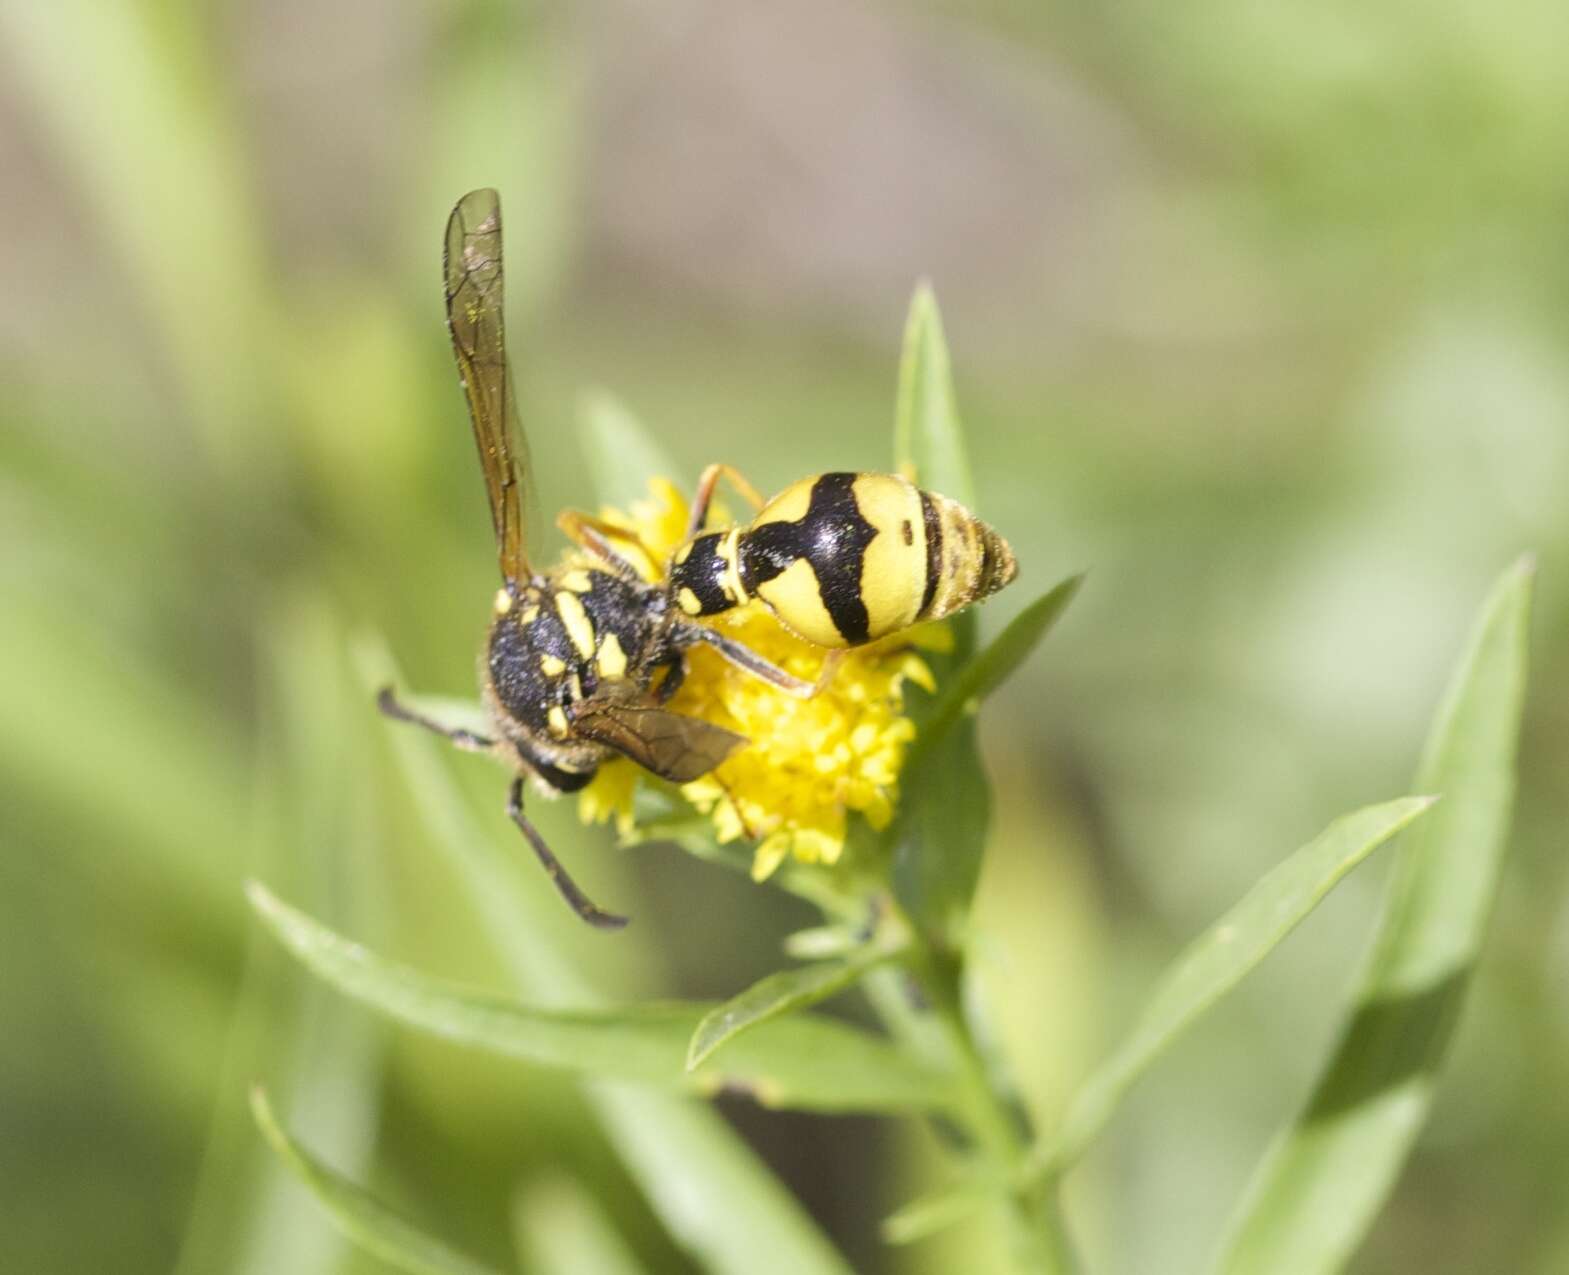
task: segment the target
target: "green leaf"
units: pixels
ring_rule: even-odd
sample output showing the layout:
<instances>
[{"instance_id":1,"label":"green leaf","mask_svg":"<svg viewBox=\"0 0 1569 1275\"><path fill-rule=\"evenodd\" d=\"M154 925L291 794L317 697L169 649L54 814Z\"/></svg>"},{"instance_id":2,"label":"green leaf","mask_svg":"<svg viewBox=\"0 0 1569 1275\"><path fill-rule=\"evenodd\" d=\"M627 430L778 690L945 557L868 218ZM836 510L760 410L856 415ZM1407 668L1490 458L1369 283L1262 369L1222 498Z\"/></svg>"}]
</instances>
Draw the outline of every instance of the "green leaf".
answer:
<instances>
[{"instance_id":1,"label":"green leaf","mask_svg":"<svg viewBox=\"0 0 1569 1275\"><path fill-rule=\"evenodd\" d=\"M990 792L977 747L973 712L978 702L994 691L1023 663L1075 595L1084 577L1077 576L1064 580L1024 609L982 653L956 666L938 698L918 723L919 733L907 759L901 787L906 796L893 823L882 836L882 845L894 847L896 891L900 900L926 933L952 946L962 942L962 931L978 879L990 815Z\"/></svg>"},{"instance_id":2,"label":"green leaf","mask_svg":"<svg viewBox=\"0 0 1569 1275\"><path fill-rule=\"evenodd\" d=\"M688 1071L684 1065L687 1043L710 1008L703 1004L661 1003L609 1009L566 1010L534 1008L442 982L380 958L284 904L254 881L247 889L255 909L280 941L313 971L342 992L406 1024L445 1038L546 1066L611 1078L687 1088L706 1097L722 1091L748 1094L763 1105L825 1111L901 1111L942 1107L951 1101L950 1081L943 1075L906 1057L885 1040L833 1020L803 1016L763 1024L733 1043L722 1063Z\"/></svg>"},{"instance_id":3,"label":"green leaf","mask_svg":"<svg viewBox=\"0 0 1569 1275\"><path fill-rule=\"evenodd\" d=\"M1083 573L1065 579L1023 609L979 655L965 664L942 690L922 724L920 736L912 748L908 765L919 764L924 750L936 748L966 713L971 713L1022 665L1073 599L1084 580Z\"/></svg>"},{"instance_id":4,"label":"green leaf","mask_svg":"<svg viewBox=\"0 0 1569 1275\"><path fill-rule=\"evenodd\" d=\"M865 941L860 927L847 924L834 924L807 928L788 935L783 942L784 952L792 958L803 961L818 961L843 957L860 947Z\"/></svg>"},{"instance_id":5,"label":"green leaf","mask_svg":"<svg viewBox=\"0 0 1569 1275\"><path fill-rule=\"evenodd\" d=\"M531 1183L516 1198L513 1210L513 1230L519 1255L525 1259L525 1269L535 1275L638 1275L642 1268L596 1197L577 1180L558 1174Z\"/></svg>"},{"instance_id":6,"label":"green leaf","mask_svg":"<svg viewBox=\"0 0 1569 1275\"><path fill-rule=\"evenodd\" d=\"M851 1275L849 1266L804 1213L797 1216L794 1198L783 1194L778 1180L717 1112L688 1100L677 1100L641 1086L599 1083L588 1089L616 1149L676 1241L696 1256L703 1269L719 1275Z\"/></svg>"},{"instance_id":7,"label":"green leaf","mask_svg":"<svg viewBox=\"0 0 1569 1275\"><path fill-rule=\"evenodd\" d=\"M847 988L873 968L897 954L897 947L869 945L841 960L825 961L774 972L704 1016L689 1042L686 1064L688 1071L695 1070L717 1050L740 1034L777 1017L812 1006Z\"/></svg>"},{"instance_id":8,"label":"green leaf","mask_svg":"<svg viewBox=\"0 0 1569 1275\"><path fill-rule=\"evenodd\" d=\"M920 485L974 508L974 491L952 380L951 365L935 296L929 284L922 281L912 297L905 328L897 398L894 445L895 463L902 470L912 470Z\"/></svg>"},{"instance_id":9,"label":"green leaf","mask_svg":"<svg viewBox=\"0 0 1569 1275\"><path fill-rule=\"evenodd\" d=\"M1008 1189L1008 1182L994 1174L973 1173L958 1183L916 1198L902 1206L882 1222L881 1233L884 1241L895 1246L915 1243L965 1221L987 1206L995 1205Z\"/></svg>"},{"instance_id":10,"label":"green leaf","mask_svg":"<svg viewBox=\"0 0 1569 1275\"><path fill-rule=\"evenodd\" d=\"M370 1253L400 1269L418 1275L497 1275L492 1268L482 1265L429 1236L361 1188L322 1163L291 1138L276 1120L264 1091L259 1087L252 1090L251 1105L257 1126L284 1164L305 1184L344 1233Z\"/></svg>"},{"instance_id":11,"label":"green leaf","mask_svg":"<svg viewBox=\"0 0 1569 1275\"><path fill-rule=\"evenodd\" d=\"M625 509L633 502L648 499L648 479L661 476L675 480L678 475L673 461L624 402L607 390L597 389L584 392L579 403L580 439L600 501Z\"/></svg>"},{"instance_id":12,"label":"green leaf","mask_svg":"<svg viewBox=\"0 0 1569 1275\"><path fill-rule=\"evenodd\" d=\"M1504 574L1485 606L1432 728L1418 773L1419 786L1443 792L1443 803L1404 847L1388 890L1384 917L1339 1042L1302 1115L1269 1150L1235 1217L1217 1269L1229 1275L1336 1271L1350 1258L1380 1209L1428 1113L1442 1063L1486 930L1505 850L1515 784L1515 755L1526 680L1528 623L1534 564L1526 559Z\"/></svg>"},{"instance_id":13,"label":"green leaf","mask_svg":"<svg viewBox=\"0 0 1569 1275\"><path fill-rule=\"evenodd\" d=\"M0 41L7 50L7 80L46 132L49 152L92 216L95 239L104 243L137 293L137 302L186 403L179 417L200 434L208 459L223 462L236 502L263 485L278 448L259 382L272 354L264 302L272 290L243 143L234 128L225 78L205 59L205 19L195 11L177 6L101 6L90 0L61 0L47 5L0 6Z\"/></svg>"},{"instance_id":14,"label":"green leaf","mask_svg":"<svg viewBox=\"0 0 1569 1275\"><path fill-rule=\"evenodd\" d=\"M1072 1164L1107 1124L1121 1099L1156 1059L1205 1012L1255 968L1318 905L1344 876L1432 806L1436 797L1408 797L1356 811L1335 821L1320 835L1265 875L1244 898L1188 946L1160 981L1145 1010L1125 1041L1083 1086L1071 1102L1059 1133L1035 1157L1036 1166L1056 1174Z\"/></svg>"}]
</instances>

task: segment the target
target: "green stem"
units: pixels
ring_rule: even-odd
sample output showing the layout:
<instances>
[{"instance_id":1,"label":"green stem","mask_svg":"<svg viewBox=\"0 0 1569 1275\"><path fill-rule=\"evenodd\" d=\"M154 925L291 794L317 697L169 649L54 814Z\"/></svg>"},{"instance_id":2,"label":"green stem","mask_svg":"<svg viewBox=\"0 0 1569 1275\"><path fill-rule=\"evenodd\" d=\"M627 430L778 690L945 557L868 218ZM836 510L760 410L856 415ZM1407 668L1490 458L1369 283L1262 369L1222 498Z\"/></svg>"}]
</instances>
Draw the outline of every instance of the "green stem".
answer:
<instances>
[{"instance_id":1,"label":"green stem","mask_svg":"<svg viewBox=\"0 0 1569 1275\"><path fill-rule=\"evenodd\" d=\"M962 1003L963 968L962 959L936 948L890 900L885 906L884 923L907 931L907 945L903 968L919 987L929 1008L924 1014L913 1009L906 995L873 997L892 1027L918 1047L938 1044L955 1064L962 1091L961 1116L980 1153L1004 1189L1015 1263L1020 1271L1036 1275L1072 1275L1079 1268L1058 1206L1056 1179L1032 1179L1027 1172L1030 1134L978 1042Z\"/></svg>"}]
</instances>

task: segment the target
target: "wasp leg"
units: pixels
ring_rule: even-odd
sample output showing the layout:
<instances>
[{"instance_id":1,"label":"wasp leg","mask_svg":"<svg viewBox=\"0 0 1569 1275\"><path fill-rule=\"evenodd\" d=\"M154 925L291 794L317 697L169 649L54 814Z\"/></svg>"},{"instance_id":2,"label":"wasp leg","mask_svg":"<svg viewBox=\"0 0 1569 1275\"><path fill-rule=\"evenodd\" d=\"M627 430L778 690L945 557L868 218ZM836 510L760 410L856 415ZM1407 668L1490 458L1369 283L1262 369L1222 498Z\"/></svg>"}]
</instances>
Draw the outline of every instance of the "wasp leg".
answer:
<instances>
[{"instance_id":1,"label":"wasp leg","mask_svg":"<svg viewBox=\"0 0 1569 1275\"><path fill-rule=\"evenodd\" d=\"M641 581L643 578L636 564L615 548L611 541L619 540L636 548L656 570L661 564L657 556L652 553L635 532L576 510L564 510L557 517L557 526L570 540L628 579Z\"/></svg>"},{"instance_id":2,"label":"wasp leg","mask_svg":"<svg viewBox=\"0 0 1569 1275\"><path fill-rule=\"evenodd\" d=\"M656 701L661 705L667 703L684 681L687 671L685 658L678 653L665 663L666 673L664 678L656 689L655 694Z\"/></svg>"},{"instance_id":3,"label":"wasp leg","mask_svg":"<svg viewBox=\"0 0 1569 1275\"><path fill-rule=\"evenodd\" d=\"M798 678L768 661L746 646L712 629L694 624L685 627L681 632L681 639L688 645L700 642L710 645L734 665L792 695L805 699L813 698L821 688L820 684Z\"/></svg>"},{"instance_id":4,"label":"wasp leg","mask_svg":"<svg viewBox=\"0 0 1569 1275\"><path fill-rule=\"evenodd\" d=\"M760 510L765 502L760 493L733 466L717 463L707 466L700 477L695 494L686 539L690 540L700 533L705 526L709 507L720 477L728 477L735 490L756 510Z\"/></svg>"},{"instance_id":5,"label":"wasp leg","mask_svg":"<svg viewBox=\"0 0 1569 1275\"><path fill-rule=\"evenodd\" d=\"M509 791L507 810L509 816L520 829L539 859L547 874L562 896L580 918L589 924L601 929L620 929L628 923L629 918L600 909L583 893L551 851L541 835L523 813L523 778L519 775L513 782Z\"/></svg>"},{"instance_id":6,"label":"wasp leg","mask_svg":"<svg viewBox=\"0 0 1569 1275\"><path fill-rule=\"evenodd\" d=\"M387 686L378 693L377 704L382 713L392 719L415 724L442 736L458 747L467 751L486 752L496 748L497 741L465 729L447 727L404 706L396 697L392 687Z\"/></svg>"},{"instance_id":7,"label":"wasp leg","mask_svg":"<svg viewBox=\"0 0 1569 1275\"><path fill-rule=\"evenodd\" d=\"M830 648L826 653L817 679L813 685L812 697L822 693L831 682L837 669L847 654L846 650L842 648Z\"/></svg>"}]
</instances>

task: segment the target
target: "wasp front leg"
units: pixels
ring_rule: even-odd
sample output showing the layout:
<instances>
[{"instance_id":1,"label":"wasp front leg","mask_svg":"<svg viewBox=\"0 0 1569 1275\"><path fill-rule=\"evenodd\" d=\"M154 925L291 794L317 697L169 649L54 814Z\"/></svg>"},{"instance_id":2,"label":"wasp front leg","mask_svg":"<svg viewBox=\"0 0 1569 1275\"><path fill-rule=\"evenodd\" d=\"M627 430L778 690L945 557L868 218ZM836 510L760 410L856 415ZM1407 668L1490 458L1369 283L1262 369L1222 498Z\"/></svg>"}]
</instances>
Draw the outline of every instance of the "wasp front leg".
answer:
<instances>
[{"instance_id":1,"label":"wasp front leg","mask_svg":"<svg viewBox=\"0 0 1569 1275\"><path fill-rule=\"evenodd\" d=\"M639 566L616 547L614 542L620 542L638 551L652 568L658 568L659 561L635 532L580 511L564 510L557 517L557 526L570 540L622 576L635 581L644 579Z\"/></svg>"},{"instance_id":2,"label":"wasp front leg","mask_svg":"<svg viewBox=\"0 0 1569 1275\"><path fill-rule=\"evenodd\" d=\"M755 511L763 507L765 500L755 487L733 467L727 464L715 463L706 467L700 477L694 497L686 538L689 541L703 530L715 489L721 477L728 477L733 487Z\"/></svg>"},{"instance_id":3,"label":"wasp front leg","mask_svg":"<svg viewBox=\"0 0 1569 1275\"><path fill-rule=\"evenodd\" d=\"M526 817L523 810L523 776L518 776L513 782L509 791L507 810L509 816L519 828L535 853L551 880L567 903L580 918L589 924L601 929L620 929L628 923L629 918L602 910L585 895L550 849L542 836Z\"/></svg>"}]
</instances>

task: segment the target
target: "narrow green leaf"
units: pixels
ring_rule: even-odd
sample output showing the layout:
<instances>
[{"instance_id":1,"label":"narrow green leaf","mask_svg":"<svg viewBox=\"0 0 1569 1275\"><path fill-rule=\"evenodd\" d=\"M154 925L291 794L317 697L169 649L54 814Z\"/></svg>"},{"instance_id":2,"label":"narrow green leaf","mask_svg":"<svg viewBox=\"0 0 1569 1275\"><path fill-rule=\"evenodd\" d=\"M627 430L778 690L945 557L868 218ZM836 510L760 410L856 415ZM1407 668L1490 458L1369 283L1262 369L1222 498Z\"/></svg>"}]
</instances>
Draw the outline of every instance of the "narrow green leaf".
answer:
<instances>
[{"instance_id":1,"label":"narrow green leaf","mask_svg":"<svg viewBox=\"0 0 1569 1275\"><path fill-rule=\"evenodd\" d=\"M1124 1042L1079 1091L1071 1103L1059 1134L1035 1158L1047 1172L1061 1172L1075 1161L1109 1121L1122 1097L1175 1039L1250 972L1301 922L1345 875L1434 804L1432 797L1408 797L1358 811L1334 821L1322 834L1269 872L1246 896L1186 949L1160 982L1142 1016Z\"/></svg>"},{"instance_id":2,"label":"narrow green leaf","mask_svg":"<svg viewBox=\"0 0 1569 1275\"><path fill-rule=\"evenodd\" d=\"M814 1005L849 987L871 969L896 955L897 948L869 945L843 959L820 962L774 972L704 1016L689 1042L686 1064L688 1071L698 1069L714 1052L741 1033L783 1015Z\"/></svg>"},{"instance_id":3,"label":"narrow green leaf","mask_svg":"<svg viewBox=\"0 0 1569 1275\"><path fill-rule=\"evenodd\" d=\"M1515 785L1515 756L1526 680L1528 623L1534 564L1526 559L1505 573L1486 604L1431 730L1418 773L1419 786L1443 792L1443 804L1405 846L1389 888L1383 919L1342 1036L1302 1115L1269 1150L1237 1213L1217 1269L1229 1275L1329 1272L1340 1269L1359 1245L1390 1190L1430 1108L1439 1072L1486 929L1503 859Z\"/></svg>"},{"instance_id":4,"label":"narrow green leaf","mask_svg":"<svg viewBox=\"0 0 1569 1275\"><path fill-rule=\"evenodd\" d=\"M992 793L979 752L974 716L961 715L939 739L908 760L900 786L906 795L897 817L887 834L895 847L893 877L897 899L932 943L956 951L964 945L966 922L978 879L991 819Z\"/></svg>"},{"instance_id":5,"label":"narrow green leaf","mask_svg":"<svg viewBox=\"0 0 1569 1275\"><path fill-rule=\"evenodd\" d=\"M746 1146L718 1112L689 1100L678 1100L642 1086L602 1082L589 1087L589 1094L603 1119L611 1141L673 1237L713 1275L852 1275L844 1259L799 1208L765 1164Z\"/></svg>"},{"instance_id":6,"label":"narrow green leaf","mask_svg":"<svg viewBox=\"0 0 1569 1275\"><path fill-rule=\"evenodd\" d=\"M1083 573L1065 579L1024 608L979 655L965 664L941 691L935 705L922 723L920 736L911 751L908 766L919 764L924 750L937 748L965 713L972 713L977 705L999 688L1026 660L1073 599L1084 580Z\"/></svg>"},{"instance_id":7,"label":"narrow green leaf","mask_svg":"<svg viewBox=\"0 0 1569 1275\"><path fill-rule=\"evenodd\" d=\"M805 1016L763 1024L733 1043L722 1063L688 1071L684 1065L687 1043L710 1008L707 1004L663 1003L608 1009L564 1010L535 1008L458 987L381 959L284 904L254 881L247 889L254 907L278 939L313 971L342 992L406 1024L445 1038L542 1065L616 1079L688 1088L704 1096L727 1091L747 1094L763 1105L825 1111L900 1111L942 1107L951 1099L948 1079L867 1032L827 1019Z\"/></svg>"},{"instance_id":8,"label":"narrow green leaf","mask_svg":"<svg viewBox=\"0 0 1569 1275\"><path fill-rule=\"evenodd\" d=\"M525 1269L535 1275L638 1275L643 1269L594 1195L577 1179L556 1175L529 1184L515 1199L512 1218L516 1249L525 1262Z\"/></svg>"},{"instance_id":9,"label":"narrow green leaf","mask_svg":"<svg viewBox=\"0 0 1569 1275\"><path fill-rule=\"evenodd\" d=\"M259 1087L252 1090L251 1105L257 1126L284 1164L309 1188L323 1208L346 1235L370 1253L412 1275L496 1275L493 1269L472 1260L423 1232L361 1188L322 1163L291 1138L276 1120L264 1091Z\"/></svg>"},{"instance_id":10,"label":"narrow green leaf","mask_svg":"<svg viewBox=\"0 0 1569 1275\"><path fill-rule=\"evenodd\" d=\"M894 445L895 463L901 470L912 469L920 484L973 508L974 496L971 473L956 403L949 355L935 296L929 284L922 281L912 297L905 328L897 398Z\"/></svg>"},{"instance_id":11,"label":"narrow green leaf","mask_svg":"<svg viewBox=\"0 0 1569 1275\"><path fill-rule=\"evenodd\" d=\"M1007 1189L1007 1183L996 1177L976 1174L958 1183L916 1198L902 1206L883 1221L880 1231L885 1242L894 1245L906 1245L918 1242L969 1219L986 1206L996 1204Z\"/></svg>"},{"instance_id":12,"label":"narrow green leaf","mask_svg":"<svg viewBox=\"0 0 1569 1275\"><path fill-rule=\"evenodd\" d=\"M804 961L821 961L845 956L864 944L865 938L859 927L846 924L837 924L806 928L788 935L783 942L784 952L794 959Z\"/></svg>"},{"instance_id":13,"label":"narrow green leaf","mask_svg":"<svg viewBox=\"0 0 1569 1275\"><path fill-rule=\"evenodd\" d=\"M648 498L648 479L661 476L676 481L679 477L673 461L624 402L607 390L597 389L584 392L579 403L580 438L599 500L626 509L632 502Z\"/></svg>"},{"instance_id":14,"label":"narrow green leaf","mask_svg":"<svg viewBox=\"0 0 1569 1275\"><path fill-rule=\"evenodd\" d=\"M1021 665L1076 594L1083 576L1065 579L1024 609L982 653L956 665L936 701L920 720L917 739L910 751L901 787L907 795L894 822L882 836L882 844L895 848L895 889L900 900L926 933L953 945L962 941L962 929L978 879L990 814L990 791L976 745L974 708Z\"/></svg>"}]
</instances>

